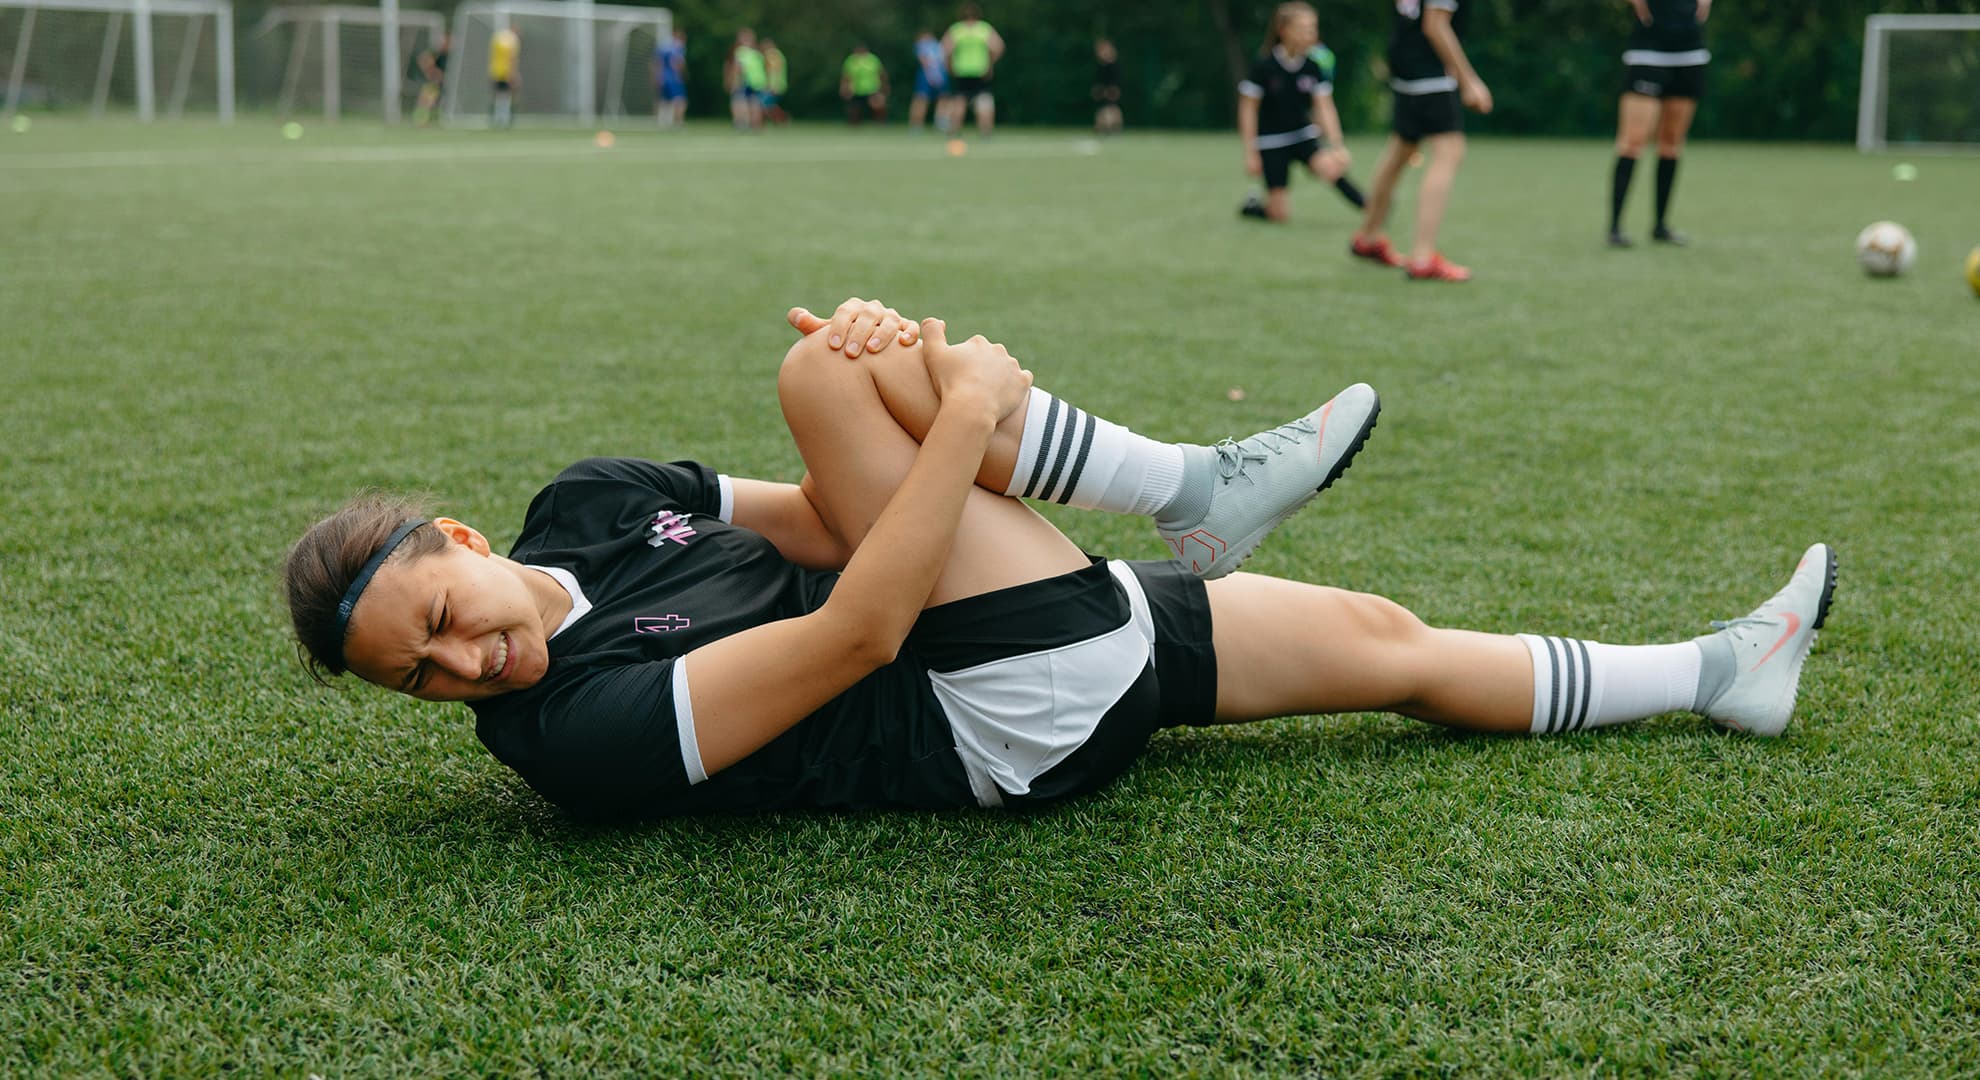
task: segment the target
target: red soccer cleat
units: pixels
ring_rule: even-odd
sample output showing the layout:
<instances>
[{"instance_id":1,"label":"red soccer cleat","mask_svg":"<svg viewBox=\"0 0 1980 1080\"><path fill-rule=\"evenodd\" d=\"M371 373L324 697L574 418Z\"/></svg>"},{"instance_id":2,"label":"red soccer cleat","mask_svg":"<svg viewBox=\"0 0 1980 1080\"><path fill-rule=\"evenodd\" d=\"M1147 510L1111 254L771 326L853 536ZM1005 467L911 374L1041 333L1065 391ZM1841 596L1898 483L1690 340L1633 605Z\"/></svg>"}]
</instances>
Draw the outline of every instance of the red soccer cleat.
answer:
<instances>
[{"instance_id":1,"label":"red soccer cleat","mask_svg":"<svg viewBox=\"0 0 1980 1080\"><path fill-rule=\"evenodd\" d=\"M1429 259L1421 262L1411 261L1405 267L1406 276L1412 280L1433 280L1455 282L1467 282L1473 277L1469 268L1450 262L1438 253L1434 253Z\"/></svg>"},{"instance_id":2,"label":"red soccer cleat","mask_svg":"<svg viewBox=\"0 0 1980 1080\"><path fill-rule=\"evenodd\" d=\"M1381 263L1387 266L1400 267L1406 262L1393 248L1386 237L1367 238L1357 234L1351 241L1350 251L1353 256Z\"/></svg>"}]
</instances>

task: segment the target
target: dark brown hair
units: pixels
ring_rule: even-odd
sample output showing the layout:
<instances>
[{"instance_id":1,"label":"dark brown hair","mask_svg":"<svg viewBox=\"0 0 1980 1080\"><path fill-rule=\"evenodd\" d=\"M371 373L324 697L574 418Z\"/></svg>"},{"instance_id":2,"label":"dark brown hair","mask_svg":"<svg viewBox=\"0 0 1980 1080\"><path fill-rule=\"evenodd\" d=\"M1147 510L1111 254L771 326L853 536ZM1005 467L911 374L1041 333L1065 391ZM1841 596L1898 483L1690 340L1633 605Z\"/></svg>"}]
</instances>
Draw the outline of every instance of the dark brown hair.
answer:
<instances>
[{"instance_id":1,"label":"dark brown hair","mask_svg":"<svg viewBox=\"0 0 1980 1080\"><path fill-rule=\"evenodd\" d=\"M355 578L397 527L408 520L431 518L421 499L377 493L361 493L336 513L312 525L288 552L283 566L283 582L301 661L314 679L327 684L327 676L341 675L347 668L343 652L344 627L338 623L338 606ZM448 541L437 528L417 528L407 535L386 562L391 563L418 558L444 549Z\"/></svg>"}]
</instances>

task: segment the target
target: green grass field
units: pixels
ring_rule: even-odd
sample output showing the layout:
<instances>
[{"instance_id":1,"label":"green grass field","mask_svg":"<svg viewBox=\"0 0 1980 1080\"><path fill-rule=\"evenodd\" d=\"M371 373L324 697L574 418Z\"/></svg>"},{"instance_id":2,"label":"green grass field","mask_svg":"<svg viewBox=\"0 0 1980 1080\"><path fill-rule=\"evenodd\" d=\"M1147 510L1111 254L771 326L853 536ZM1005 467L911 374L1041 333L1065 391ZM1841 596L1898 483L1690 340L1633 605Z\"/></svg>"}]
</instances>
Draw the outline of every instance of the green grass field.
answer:
<instances>
[{"instance_id":1,"label":"green grass field","mask_svg":"<svg viewBox=\"0 0 1980 1080\"><path fill-rule=\"evenodd\" d=\"M1461 177L1443 247L1480 273L1469 287L1418 286L1344 257L1351 216L1329 189L1297 184L1290 228L1246 224L1233 137L1135 135L1084 154L1076 134L1006 133L957 160L896 132L625 133L603 153L583 133L440 134L317 125L291 144L264 118L229 129L48 123L0 140L0 790L0 1075L677 1074L1980 1075L1980 669L1971 617L1980 508L1980 309L1958 267L1980 236L1980 158L1923 158L1916 183L1844 148L1698 144L1686 162L1676 215L1693 249L1602 249L1609 150L1597 142L1479 141ZM772 391L791 303L825 308L857 294L1004 340L1053 391L1163 439L1240 435L1287 418L1358 378L1382 390L1385 420L1349 478L1263 548L1249 569L1391 594L1435 623L1635 642L1689 637L1771 594L1811 540L1838 547L1843 581L1785 739L1727 737L1688 717L1555 740L1459 738L1388 716L1311 719L1160 735L1139 767L1104 794L1047 814L773 816L597 830L570 825L479 748L466 710L312 685L292 657L274 567L299 529L361 486L418 487L505 546L534 490L566 462L595 453L700 458L736 474L796 478ZM1910 225L1923 251L1911 276L1869 282L1850 257L1856 230L1886 216ZM1141 558L1162 552L1141 521L1059 511L1054 519L1088 547ZM1650 184L1640 179L1631 224L1645 234ZM1366 177L1380 144L1354 140Z\"/></svg>"}]
</instances>

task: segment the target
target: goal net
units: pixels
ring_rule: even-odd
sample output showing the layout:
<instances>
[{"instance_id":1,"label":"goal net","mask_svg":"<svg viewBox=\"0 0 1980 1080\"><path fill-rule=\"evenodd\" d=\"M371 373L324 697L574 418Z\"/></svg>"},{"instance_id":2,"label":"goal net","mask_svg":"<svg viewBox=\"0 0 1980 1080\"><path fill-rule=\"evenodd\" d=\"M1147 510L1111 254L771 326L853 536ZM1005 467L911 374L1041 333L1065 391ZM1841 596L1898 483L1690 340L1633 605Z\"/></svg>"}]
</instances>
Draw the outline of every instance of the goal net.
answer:
<instances>
[{"instance_id":1,"label":"goal net","mask_svg":"<svg viewBox=\"0 0 1980 1080\"><path fill-rule=\"evenodd\" d=\"M1893 145L1939 148L1980 149L1980 15L1874 15L1867 18L1857 136L1859 150L1874 151Z\"/></svg>"},{"instance_id":2,"label":"goal net","mask_svg":"<svg viewBox=\"0 0 1980 1080\"><path fill-rule=\"evenodd\" d=\"M671 35L671 14L667 9L542 0L469 0L455 9L452 61L446 87L446 114L450 123L466 125L487 124L493 102L493 88L489 75L490 45L496 30L513 29L521 41L512 88L513 106L518 122L554 122L584 124L650 113L655 99L649 65L657 44Z\"/></svg>"},{"instance_id":3,"label":"goal net","mask_svg":"<svg viewBox=\"0 0 1980 1080\"><path fill-rule=\"evenodd\" d=\"M177 118L191 112L211 113L224 122L231 121L234 107L233 12L228 0L0 0L0 117L27 111L84 112L98 117L110 110L134 109L140 119Z\"/></svg>"},{"instance_id":4,"label":"goal net","mask_svg":"<svg viewBox=\"0 0 1980 1080\"><path fill-rule=\"evenodd\" d=\"M423 80L416 69L417 56L438 44L445 31L445 17L434 11L401 9L395 14L382 8L339 5L310 5L272 8L252 33L256 45L269 59L265 69L280 73L280 86L272 95L280 114L319 113L330 123L349 113L381 116L387 123L397 122L415 97Z\"/></svg>"}]
</instances>

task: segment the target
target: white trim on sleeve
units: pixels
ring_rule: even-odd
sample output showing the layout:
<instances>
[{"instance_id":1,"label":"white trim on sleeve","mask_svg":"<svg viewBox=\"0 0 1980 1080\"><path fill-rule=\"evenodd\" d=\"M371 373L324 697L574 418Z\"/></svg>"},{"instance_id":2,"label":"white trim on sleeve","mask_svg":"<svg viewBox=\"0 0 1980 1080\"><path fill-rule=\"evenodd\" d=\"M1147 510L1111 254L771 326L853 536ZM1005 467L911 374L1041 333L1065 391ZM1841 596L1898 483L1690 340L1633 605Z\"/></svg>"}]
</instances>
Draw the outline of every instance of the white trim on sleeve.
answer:
<instances>
[{"instance_id":1,"label":"white trim on sleeve","mask_svg":"<svg viewBox=\"0 0 1980 1080\"><path fill-rule=\"evenodd\" d=\"M1262 87L1248 79L1244 79L1238 85L1238 91L1241 96L1254 99L1262 99L1264 92Z\"/></svg>"},{"instance_id":2,"label":"white trim on sleeve","mask_svg":"<svg viewBox=\"0 0 1980 1080\"><path fill-rule=\"evenodd\" d=\"M708 780L698 747L688 680L684 657L675 658L672 690L683 763L690 786Z\"/></svg>"},{"instance_id":3,"label":"white trim on sleeve","mask_svg":"<svg viewBox=\"0 0 1980 1080\"><path fill-rule=\"evenodd\" d=\"M730 477L725 474L718 474L717 479L719 494L719 505L717 516L720 521L729 524L733 524L734 498L733 485Z\"/></svg>"},{"instance_id":4,"label":"white trim on sleeve","mask_svg":"<svg viewBox=\"0 0 1980 1080\"><path fill-rule=\"evenodd\" d=\"M1457 12L1459 5L1459 0L1427 0L1425 7L1429 9L1438 9L1453 13Z\"/></svg>"},{"instance_id":5,"label":"white trim on sleeve","mask_svg":"<svg viewBox=\"0 0 1980 1080\"><path fill-rule=\"evenodd\" d=\"M1314 96L1331 96L1335 90L1332 82L1323 80L1313 91Z\"/></svg>"}]
</instances>

